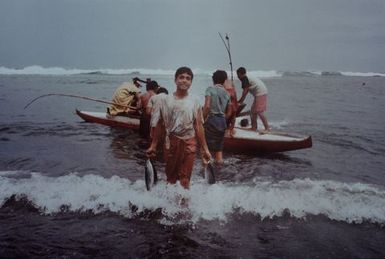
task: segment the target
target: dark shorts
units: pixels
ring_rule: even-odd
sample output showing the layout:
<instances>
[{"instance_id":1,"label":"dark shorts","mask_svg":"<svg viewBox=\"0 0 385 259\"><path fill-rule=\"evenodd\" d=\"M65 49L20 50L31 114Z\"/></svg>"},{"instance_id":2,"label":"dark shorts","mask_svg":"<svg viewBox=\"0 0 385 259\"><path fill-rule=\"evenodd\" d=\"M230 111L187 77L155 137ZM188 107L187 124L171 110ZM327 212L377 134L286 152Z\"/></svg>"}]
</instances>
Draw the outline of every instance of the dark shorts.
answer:
<instances>
[{"instance_id":1,"label":"dark shorts","mask_svg":"<svg viewBox=\"0 0 385 259\"><path fill-rule=\"evenodd\" d=\"M145 114L141 114L143 115L140 118L140 131L139 131L141 136L145 138L149 138L150 136L150 124L151 116Z\"/></svg>"},{"instance_id":2,"label":"dark shorts","mask_svg":"<svg viewBox=\"0 0 385 259\"><path fill-rule=\"evenodd\" d=\"M226 121L225 117L221 116L210 115L204 124L205 132L205 136L208 147L211 152L216 152L223 151L224 138L226 127Z\"/></svg>"}]
</instances>

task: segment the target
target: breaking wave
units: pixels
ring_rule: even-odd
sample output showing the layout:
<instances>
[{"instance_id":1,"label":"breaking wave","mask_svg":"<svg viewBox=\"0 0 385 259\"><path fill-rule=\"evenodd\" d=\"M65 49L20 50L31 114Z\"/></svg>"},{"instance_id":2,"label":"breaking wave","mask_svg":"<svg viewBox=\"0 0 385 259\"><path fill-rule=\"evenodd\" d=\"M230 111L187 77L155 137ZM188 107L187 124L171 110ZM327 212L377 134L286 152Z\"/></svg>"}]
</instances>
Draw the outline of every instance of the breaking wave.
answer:
<instances>
[{"instance_id":1,"label":"breaking wave","mask_svg":"<svg viewBox=\"0 0 385 259\"><path fill-rule=\"evenodd\" d=\"M79 212L86 211L91 211L96 214L110 211L129 218L140 212L161 210L165 218L172 218L187 209L192 221L196 222L200 220L221 220L226 221L228 215L235 213L251 213L259 216L263 219L283 216L288 213L292 217L304 219L309 215L323 215L332 220L343 221L349 223L358 223L367 222L385 224L385 190L380 187L361 183L344 183L333 181L324 181L308 179L298 179L274 182L256 178L248 185L223 182L208 186L202 179L194 179L189 192L177 185L173 186L167 185L162 181L149 192L145 190L145 184L143 180L132 181L128 179L115 176L108 178L92 174L83 176L72 174L55 178L43 176L39 173L20 171L2 171L0 175L0 208L12 197L18 199L26 199L43 214L48 214L60 212L65 208L69 211ZM188 200L187 208L181 207L180 202L181 196ZM136 210L131 210L134 205Z\"/></svg>"},{"instance_id":2,"label":"breaking wave","mask_svg":"<svg viewBox=\"0 0 385 259\"><path fill-rule=\"evenodd\" d=\"M30 66L20 69L8 68L4 67L0 67L0 74L9 75L73 75L80 74L101 75L105 74L110 75L124 75L128 74L149 75L160 75L173 76L176 70L154 69L137 68L129 69L70 69L59 67L47 67L47 68L35 65L36 66ZM274 70L272 71L250 71L249 73L254 76L263 77L278 77L282 74ZM207 75L211 76L214 71L212 70L206 70L195 68L193 70L194 74L199 75Z\"/></svg>"},{"instance_id":3,"label":"breaking wave","mask_svg":"<svg viewBox=\"0 0 385 259\"><path fill-rule=\"evenodd\" d=\"M109 75L125 75L129 74L148 75L163 75L170 76L174 75L175 71L174 69L149 69L143 68L121 69L79 69L73 68L73 69L58 67L45 67L34 65L35 66L30 66L19 69L3 67L2 65L0 68L0 74L7 75L74 75L79 74L102 75L104 74ZM252 76L264 78L287 76L318 76L322 75L325 76L332 75L355 76L367 77L380 76L385 76L385 73L365 72L352 72L330 71L281 71L271 70L269 71L248 71L248 74ZM214 70L206 70L198 68L193 69L194 74L201 75L207 75L211 76ZM231 71L227 71L229 75Z\"/></svg>"},{"instance_id":4,"label":"breaking wave","mask_svg":"<svg viewBox=\"0 0 385 259\"><path fill-rule=\"evenodd\" d=\"M152 69L75 69L77 68L71 69L59 67L47 67L47 68L35 65L36 66L30 66L20 69L8 68L4 67L0 67L0 74L17 75L64 75L87 74L96 74L94 75L103 74L107 74L116 75L123 74L121 75L128 74L144 74L167 75L172 75L176 72L170 70Z\"/></svg>"},{"instance_id":5,"label":"breaking wave","mask_svg":"<svg viewBox=\"0 0 385 259\"><path fill-rule=\"evenodd\" d=\"M385 77L385 73L381 73L367 72L341 72L342 75L347 76L354 76L369 77L378 76Z\"/></svg>"}]
</instances>

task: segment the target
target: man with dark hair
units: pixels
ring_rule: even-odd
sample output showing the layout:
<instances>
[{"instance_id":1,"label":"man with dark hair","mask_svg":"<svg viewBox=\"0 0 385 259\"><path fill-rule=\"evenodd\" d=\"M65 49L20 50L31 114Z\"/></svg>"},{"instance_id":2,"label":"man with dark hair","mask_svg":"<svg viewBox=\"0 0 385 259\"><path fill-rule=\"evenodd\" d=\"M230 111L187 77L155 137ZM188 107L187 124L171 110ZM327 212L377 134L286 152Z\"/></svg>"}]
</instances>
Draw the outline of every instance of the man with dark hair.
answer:
<instances>
[{"instance_id":1,"label":"man with dark hair","mask_svg":"<svg viewBox=\"0 0 385 259\"><path fill-rule=\"evenodd\" d=\"M176 70L175 77L176 91L171 95L165 95L154 108L151 120L151 127L154 127L152 142L146 153L149 158L155 155L157 146L162 138L162 126L163 124L166 132L165 147L167 151L166 158L166 166L165 170L168 183L175 184L178 180L184 188L188 189L190 185L190 180L197 148L197 141L201 145L202 158L208 162L211 158L204 135L202 110L197 96L189 94L189 88L192 86L193 74L190 68L186 67L181 67Z\"/></svg>"},{"instance_id":2,"label":"man with dark hair","mask_svg":"<svg viewBox=\"0 0 385 259\"><path fill-rule=\"evenodd\" d=\"M269 131L270 129L267 119L264 113L266 111L267 103L267 95L268 91L264 83L258 77L253 80L249 79L246 73L246 69L243 67L237 68L237 74L238 78L241 82L243 91L240 100L238 101L241 105L246 97L247 93L250 93L254 98L254 100L250 110L251 124L251 130L257 131L257 117L259 116L262 121L265 128L265 131Z\"/></svg>"},{"instance_id":3,"label":"man with dark hair","mask_svg":"<svg viewBox=\"0 0 385 259\"><path fill-rule=\"evenodd\" d=\"M218 70L213 73L212 79L214 85L207 88L205 94L205 102L203 110L203 115L205 119L204 127L205 129L205 136L208 147L210 151L215 153L215 159L216 163L221 164L223 163L223 148L225 132L227 127L226 122L226 117L230 116L230 106L229 108L230 97L225 89L223 85L224 85L227 79L227 73L222 70Z\"/></svg>"},{"instance_id":4,"label":"man with dark hair","mask_svg":"<svg viewBox=\"0 0 385 259\"><path fill-rule=\"evenodd\" d=\"M157 82L155 81L148 81L146 85L146 92L141 94L139 97L139 102L138 107L141 111L140 124L140 130L139 132L143 138L148 138L150 137L150 120L151 116L147 112L147 108L150 98L155 95L157 90L159 86Z\"/></svg>"}]
</instances>

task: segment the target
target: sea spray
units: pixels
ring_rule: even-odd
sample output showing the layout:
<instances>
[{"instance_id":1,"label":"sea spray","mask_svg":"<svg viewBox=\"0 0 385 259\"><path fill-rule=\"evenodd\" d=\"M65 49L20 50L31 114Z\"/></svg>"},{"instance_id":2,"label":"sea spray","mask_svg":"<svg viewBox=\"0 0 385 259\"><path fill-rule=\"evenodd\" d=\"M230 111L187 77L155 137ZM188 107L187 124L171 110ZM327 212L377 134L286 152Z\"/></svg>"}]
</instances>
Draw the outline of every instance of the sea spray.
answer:
<instances>
[{"instance_id":1,"label":"sea spray","mask_svg":"<svg viewBox=\"0 0 385 259\"><path fill-rule=\"evenodd\" d=\"M18 179L13 178L3 173L0 177L0 206L12 196L25 197L38 207L44 213L48 214L60 212L64 204L71 211L91 211L96 214L107 210L128 217L133 217L133 213L130 206L135 205L135 214L148 210L154 211L160 208L166 217L171 218L178 214L182 209L179 198L183 197L188 200L187 206L192 220L196 222L200 220L225 220L230 213L251 213L264 218L282 217L287 210L292 217L301 219L309 215L324 215L333 220L344 221L350 223L361 223L365 221L376 223L385 223L385 191L376 186L360 183L342 183L334 181L323 181L308 179L296 179L289 181L270 182L265 180L247 184L217 183L213 185L208 185L203 181L194 181L189 191L184 190L180 185L167 185L163 180L148 193L143 180L132 181L116 176L106 178L96 175L79 176L74 173L65 176L55 177L47 177L37 173L31 173L31 177Z\"/></svg>"}]
</instances>

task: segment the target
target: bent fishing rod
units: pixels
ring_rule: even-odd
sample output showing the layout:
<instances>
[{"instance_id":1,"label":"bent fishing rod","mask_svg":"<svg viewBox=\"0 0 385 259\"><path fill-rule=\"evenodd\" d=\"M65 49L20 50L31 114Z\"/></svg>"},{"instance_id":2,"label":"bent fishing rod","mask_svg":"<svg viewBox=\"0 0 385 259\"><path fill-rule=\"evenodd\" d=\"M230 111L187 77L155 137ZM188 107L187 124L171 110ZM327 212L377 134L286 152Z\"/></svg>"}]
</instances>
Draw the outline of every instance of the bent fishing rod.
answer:
<instances>
[{"instance_id":1,"label":"bent fishing rod","mask_svg":"<svg viewBox=\"0 0 385 259\"><path fill-rule=\"evenodd\" d=\"M232 60L230 48L230 42L228 34L226 32L225 39L223 37L220 32L218 32L221 39L223 43L224 44L228 54L229 59L229 63L231 71L231 79L233 82L233 71ZM226 38L226 42L225 40Z\"/></svg>"},{"instance_id":2,"label":"bent fishing rod","mask_svg":"<svg viewBox=\"0 0 385 259\"><path fill-rule=\"evenodd\" d=\"M84 96L74 95L70 94L54 93L49 93L51 94L46 94L39 96L35 98L27 104L24 108L25 109L27 108L33 103L39 99L44 97L53 96L60 96L76 98L88 100L103 103L113 105L125 108L136 109L137 109L136 107L128 106L111 102L98 99Z\"/></svg>"}]
</instances>

